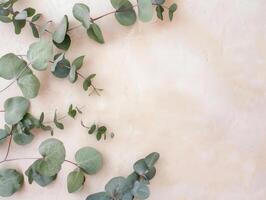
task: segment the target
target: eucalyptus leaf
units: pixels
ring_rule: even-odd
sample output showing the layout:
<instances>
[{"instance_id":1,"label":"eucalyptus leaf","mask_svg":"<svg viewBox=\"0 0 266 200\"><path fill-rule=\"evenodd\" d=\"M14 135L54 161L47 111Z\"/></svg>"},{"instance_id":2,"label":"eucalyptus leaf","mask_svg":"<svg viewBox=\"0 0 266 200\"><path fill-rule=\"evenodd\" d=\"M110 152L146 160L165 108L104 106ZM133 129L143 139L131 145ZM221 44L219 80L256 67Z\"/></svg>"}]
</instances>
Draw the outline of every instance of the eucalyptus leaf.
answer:
<instances>
[{"instance_id":1,"label":"eucalyptus leaf","mask_svg":"<svg viewBox=\"0 0 266 200\"><path fill-rule=\"evenodd\" d=\"M90 10L88 6L82 3L76 3L73 8L72 13L73 11L73 16L79 21L81 22L83 26L87 29L89 28L91 23L90 18Z\"/></svg>"},{"instance_id":2,"label":"eucalyptus leaf","mask_svg":"<svg viewBox=\"0 0 266 200\"><path fill-rule=\"evenodd\" d=\"M43 187L47 186L48 185L54 181L57 177L57 174L53 176L44 176L40 174L37 170L37 169L39 165L42 161L40 160L36 160L27 170L25 173L28 177L28 181L31 185L33 181L37 183L39 185Z\"/></svg>"},{"instance_id":3,"label":"eucalyptus leaf","mask_svg":"<svg viewBox=\"0 0 266 200\"><path fill-rule=\"evenodd\" d=\"M164 8L160 5L159 4L156 8L157 16L160 20L163 20L163 16Z\"/></svg>"},{"instance_id":4,"label":"eucalyptus leaf","mask_svg":"<svg viewBox=\"0 0 266 200\"><path fill-rule=\"evenodd\" d=\"M35 24L31 22L29 22L29 24L32 30L32 33L35 38L39 38L40 37L39 32Z\"/></svg>"},{"instance_id":5,"label":"eucalyptus leaf","mask_svg":"<svg viewBox=\"0 0 266 200\"><path fill-rule=\"evenodd\" d=\"M32 142L34 136L29 132L28 133L22 132L13 131L13 139L16 144L21 145L26 145Z\"/></svg>"},{"instance_id":6,"label":"eucalyptus leaf","mask_svg":"<svg viewBox=\"0 0 266 200\"><path fill-rule=\"evenodd\" d=\"M4 78L5 79L10 80L17 77L23 70L27 65L27 64L24 60L19 58L19 57L12 53L8 53L0 58L0 77Z\"/></svg>"},{"instance_id":7,"label":"eucalyptus leaf","mask_svg":"<svg viewBox=\"0 0 266 200\"><path fill-rule=\"evenodd\" d=\"M53 64L51 66L51 72L54 72L58 63L62 60L63 60L65 54L63 53L59 53L61 54L57 54L55 57Z\"/></svg>"},{"instance_id":8,"label":"eucalyptus leaf","mask_svg":"<svg viewBox=\"0 0 266 200\"><path fill-rule=\"evenodd\" d=\"M31 20L33 22L35 22L39 20L42 15L43 14L37 13L39 14L34 15Z\"/></svg>"},{"instance_id":9,"label":"eucalyptus leaf","mask_svg":"<svg viewBox=\"0 0 266 200\"><path fill-rule=\"evenodd\" d=\"M101 44L105 43L104 42L104 40L101 29L100 28L97 24L93 23L92 23L87 30L87 33L90 38Z\"/></svg>"},{"instance_id":10,"label":"eucalyptus leaf","mask_svg":"<svg viewBox=\"0 0 266 200\"><path fill-rule=\"evenodd\" d=\"M0 144L2 144L4 142L8 135L8 132L4 129L0 129Z\"/></svg>"},{"instance_id":11,"label":"eucalyptus leaf","mask_svg":"<svg viewBox=\"0 0 266 200\"><path fill-rule=\"evenodd\" d=\"M27 13L28 12L24 10L22 11L15 16L15 20L24 20L28 17Z\"/></svg>"},{"instance_id":12,"label":"eucalyptus leaf","mask_svg":"<svg viewBox=\"0 0 266 200\"><path fill-rule=\"evenodd\" d=\"M69 48L71 44L71 39L69 35L67 34L66 34L64 39L62 43L56 43L54 40L53 42L55 46L59 49L67 51Z\"/></svg>"},{"instance_id":13,"label":"eucalyptus leaf","mask_svg":"<svg viewBox=\"0 0 266 200\"><path fill-rule=\"evenodd\" d=\"M78 70L82 67L84 61L84 57L86 56L79 56L79 57L75 59L72 63L72 66L75 66L77 71Z\"/></svg>"},{"instance_id":14,"label":"eucalyptus leaf","mask_svg":"<svg viewBox=\"0 0 266 200\"><path fill-rule=\"evenodd\" d=\"M135 172L139 175L143 176L143 175L147 173L149 169L144 159L140 159L142 160L139 160L135 163L133 167Z\"/></svg>"},{"instance_id":15,"label":"eucalyptus leaf","mask_svg":"<svg viewBox=\"0 0 266 200\"><path fill-rule=\"evenodd\" d=\"M139 19L144 22L147 22L151 20L153 16L153 13L152 0L138 0L138 11Z\"/></svg>"},{"instance_id":16,"label":"eucalyptus leaf","mask_svg":"<svg viewBox=\"0 0 266 200\"><path fill-rule=\"evenodd\" d=\"M96 75L97 74L92 74L90 75L84 80L83 84L83 88L86 92L88 89L91 85L91 81Z\"/></svg>"},{"instance_id":17,"label":"eucalyptus leaf","mask_svg":"<svg viewBox=\"0 0 266 200\"><path fill-rule=\"evenodd\" d=\"M61 61L57 62L56 67L55 65L55 70L52 72L54 76L58 77L59 78L65 78L69 75L70 71L70 63L67 59L63 58ZM55 54L54 60L56 60L60 55L61 54L57 54L56 56Z\"/></svg>"},{"instance_id":18,"label":"eucalyptus leaf","mask_svg":"<svg viewBox=\"0 0 266 200\"><path fill-rule=\"evenodd\" d=\"M36 10L33 8L30 7L23 10L27 12L27 17L31 17L35 14Z\"/></svg>"},{"instance_id":19,"label":"eucalyptus leaf","mask_svg":"<svg viewBox=\"0 0 266 200\"><path fill-rule=\"evenodd\" d=\"M33 68L37 70L43 70L47 69L49 62L52 58L53 54L53 46L51 42L45 40L41 40L39 41L34 43L30 45L29 49L27 53L27 57L28 59L31 63Z\"/></svg>"},{"instance_id":20,"label":"eucalyptus leaf","mask_svg":"<svg viewBox=\"0 0 266 200\"><path fill-rule=\"evenodd\" d=\"M160 156L160 154L156 152L154 152L150 154L145 157L145 159L144 159L146 164L149 169L151 169L158 160Z\"/></svg>"},{"instance_id":21,"label":"eucalyptus leaf","mask_svg":"<svg viewBox=\"0 0 266 200\"><path fill-rule=\"evenodd\" d=\"M1 169L0 172L0 196L4 197L8 197L11 196L21 188L23 184L24 180L23 175L17 171L13 169Z\"/></svg>"},{"instance_id":22,"label":"eucalyptus leaf","mask_svg":"<svg viewBox=\"0 0 266 200\"><path fill-rule=\"evenodd\" d=\"M57 28L53 34L53 39L56 43L60 43L59 44L63 42L65 38L67 30L68 30L68 19L67 15L64 15L63 19L62 20Z\"/></svg>"},{"instance_id":23,"label":"eucalyptus leaf","mask_svg":"<svg viewBox=\"0 0 266 200\"><path fill-rule=\"evenodd\" d=\"M77 73L76 72L77 70L75 65L72 65L70 69L69 77L69 81L72 83L74 83L77 79Z\"/></svg>"},{"instance_id":24,"label":"eucalyptus leaf","mask_svg":"<svg viewBox=\"0 0 266 200\"><path fill-rule=\"evenodd\" d=\"M116 4L119 5L115 14L115 16L117 20L120 24L125 26L129 26L133 25L136 21L137 18L136 13L131 2L127 0L123 0Z\"/></svg>"},{"instance_id":25,"label":"eucalyptus leaf","mask_svg":"<svg viewBox=\"0 0 266 200\"><path fill-rule=\"evenodd\" d=\"M123 194L128 188L128 187L127 183L126 178L122 177L117 177L113 178L106 184L105 189L106 192L109 196L117 198L121 198Z\"/></svg>"},{"instance_id":26,"label":"eucalyptus leaf","mask_svg":"<svg viewBox=\"0 0 266 200\"><path fill-rule=\"evenodd\" d=\"M53 176L57 174L60 170L61 168L61 164L64 162L65 158L65 148L62 142L56 139L48 139L41 143L41 144L39 147L39 151L43 158L38 165L37 168L38 173L45 176Z\"/></svg>"},{"instance_id":27,"label":"eucalyptus leaf","mask_svg":"<svg viewBox=\"0 0 266 200\"><path fill-rule=\"evenodd\" d=\"M169 8L169 17L170 21L172 21L174 13L177 9L177 4L173 3Z\"/></svg>"},{"instance_id":28,"label":"eucalyptus leaf","mask_svg":"<svg viewBox=\"0 0 266 200\"><path fill-rule=\"evenodd\" d=\"M146 178L150 181L156 174L156 169L157 168L153 167L150 169L149 170L145 175Z\"/></svg>"},{"instance_id":29,"label":"eucalyptus leaf","mask_svg":"<svg viewBox=\"0 0 266 200\"><path fill-rule=\"evenodd\" d=\"M98 193L97 193L90 195L85 199L87 200L112 200L112 198L108 196L105 192L100 192Z\"/></svg>"},{"instance_id":30,"label":"eucalyptus leaf","mask_svg":"<svg viewBox=\"0 0 266 200\"><path fill-rule=\"evenodd\" d=\"M37 96L40 88L40 83L37 77L33 74L28 74L19 78L17 82L23 94L23 96L29 99L34 98Z\"/></svg>"},{"instance_id":31,"label":"eucalyptus leaf","mask_svg":"<svg viewBox=\"0 0 266 200\"><path fill-rule=\"evenodd\" d=\"M132 190L132 194L133 194L135 198L142 200L146 199L150 196L150 192L148 187L144 184L140 182L136 181L138 182L135 182L134 187Z\"/></svg>"},{"instance_id":32,"label":"eucalyptus leaf","mask_svg":"<svg viewBox=\"0 0 266 200\"><path fill-rule=\"evenodd\" d=\"M12 19L8 16L6 16L0 15L0 21L4 23L8 23L12 22Z\"/></svg>"},{"instance_id":33,"label":"eucalyptus leaf","mask_svg":"<svg viewBox=\"0 0 266 200\"><path fill-rule=\"evenodd\" d=\"M73 193L79 190L83 185L85 181L85 177L83 173L78 169L76 170L75 170L69 173L67 179L67 185L68 191L69 193Z\"/></svg>"},{"instance_id":34,"label":"eucalyptus leaf","mask_svg":"<svg viewBox=\"0 0 266 200\"><path fill-rule=\"evenodd\" d=\"M5 119L6 123L11 125L15 124L21 120L27 112L29 108L30 103L29 102L26 98L17 96L19 97L15 97L9 98L7 99L4 104L5 114Z\"/></svg>"},{"instance_id":35,"label":"eucalyptus leaf","mask_svg":"<svg viewBox=\"0 0 266 200\"><path fill-rule=\"evenodd\" d=\"M101 153L99 152L95 149L91 147L85 147L78 150L75 155L75 159L78 165L85 173L90 174L94 174L96 173L102 168L103 160Z\"/></svg>"},{"instance_id":36,"label":"eucalyptus leaf","mask_svg":"<svg viewBox=\"0 0 266 200\"><path fill-rule=\"evenodd\" d=\"M16 13L13 17L13 24L15 29L15 33L18 34L20 34L23 28L24 28L26 24L26 20L16 20L15 18L17 14Z\"/></svg>"},{"instance_id":37,"label":"eucalyptus leaf","mask_svg":"<svg viewBox=\"0 0 266 200\"><path fill-rule=\"evenodd\" d=\"M54 117L54 121L53 121L57 128L62 129L64 129L64 125L62 123L58 122L57 115L57 114L55 110Z\"/></svg>"},{"instance_id":38,"label":"eucalyptus leaf","mask_svg":"<svg viewBox=\"0 0 266 200\"><path fill-rule=\"evenodd\" d=\"M121 200L133 200L134 197L133 196L130 190L129 192L128 192L124 194L123 195Z\"/></svg>"}]
</instances>

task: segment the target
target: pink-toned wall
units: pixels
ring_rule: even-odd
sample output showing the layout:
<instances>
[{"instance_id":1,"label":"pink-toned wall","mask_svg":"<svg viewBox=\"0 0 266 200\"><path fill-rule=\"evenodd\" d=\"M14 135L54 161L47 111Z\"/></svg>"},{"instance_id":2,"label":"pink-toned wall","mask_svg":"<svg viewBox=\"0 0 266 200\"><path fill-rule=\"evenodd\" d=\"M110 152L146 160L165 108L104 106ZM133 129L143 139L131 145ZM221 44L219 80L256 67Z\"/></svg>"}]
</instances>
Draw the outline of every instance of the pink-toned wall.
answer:
<instances>
[{"instance_id":1,"label":"pink-toned wall","mask_svg":"<svg viewBox=\"0 0 266 200\"><path fill-rule=\"evenodd\" d=\"M22 190L9 199L28 200L32 199L45 200L76 200L85 199L88 194L103 190L106 182L113 176L126 175L131 172L134 161L152 151L161 152L161 159L157 165L158 173L151 185L151 200L169 199L174 200L266 200L266 41L266 0L178 0L179 10L173 22L161 22L156 19L147 24L138 23L130 28L121 27L111 15L99 21L107 44L99 45L88 38L82 28L72 32L73 42L67 56L72 59L80 55L86 55L85 66L81 69L82 74L97 73L96 85L105 89L101 96L88 96L82 89L82 82L72 85L66 80L56 79L48 72L37 73L42 84L40 94L31 104L31 112L38 116L41 111L45 111L48 119L52 119L54 110L58 109L60 116L66 111L70 103L80 106L86 106L83 115L76 120L66 119L64 132L56 130L55 137L63 141L66 146L68 159L73 159L75 151L80 147L88 145L99 149L104 157L104 168L96 175L87 177L85 187L80 193L68 194L66 187L66 175L74 167L65 163L56 181L48 187L44 188L26 183ZM75 2L84 2L89 5L93 16L98 16L113 9L108 0L60 0L32 1L21 0L17 5L18 10L30 6L43 13L46 19L54 22L50 28L56 25L64 14L68 14L72 26L79 24L73 19L71 11ZM27 27L20 36L16 36L11 25L0 23L0 55L10 52L25 54L28 47L34 40L29 29ZM117 135L115 139L102 142L98 142L80 126L80 118L86 123L102 122ZM38 156L38 145L50 135L39 132L32 144L22 147L13 144L10 157ZM0 108L2 108L5 98L21 94L17 87L13 86L5 92L0 94ZM32 161L22 161L4 165L25 171ZM4 155L6 145L0 147L0 157ZM0 79L1 89L9 82ZM3 114L0 114L0 124L4 125Z\"/></svg>"}]
</instances>

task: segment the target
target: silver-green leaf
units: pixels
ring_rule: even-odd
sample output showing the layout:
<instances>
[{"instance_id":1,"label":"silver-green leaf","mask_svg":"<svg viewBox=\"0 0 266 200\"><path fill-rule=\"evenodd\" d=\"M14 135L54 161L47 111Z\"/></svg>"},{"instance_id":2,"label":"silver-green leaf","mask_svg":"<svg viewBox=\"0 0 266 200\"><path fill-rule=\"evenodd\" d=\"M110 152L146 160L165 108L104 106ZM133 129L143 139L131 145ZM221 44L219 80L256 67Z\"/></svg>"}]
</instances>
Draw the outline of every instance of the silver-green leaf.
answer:
<instances>
[{"instance_id":1,"label":"silver-green leaf","mask_svg":"<svg viewBox=\"0 0 266 200\"><path fill-rule=\"evenodd\" d=\"M53 34L53 40L57 43L62 43L64 41L68 27L68 19L67 15L65 15L59 25L56 30Z\"/></svg>"},{"instance_id":2,"label":"silver-green leaf","mask_svg":"<svg viewBox=\"0 0 266 200\"><path fill-rule=\"evenodd\" d=\"M116 177L114 178L113 178L106 184L105 189L106 192L109 196L114 197L118 197L116 198L122 197L123 193L128 189L127 181L126 178L122 177Z\"/></svg>"},{"instance_id":3,"label":"silver-green leaf","mask_svg":"<svg viewBox=\"0 0 266 200\"><path fill-rule=\"evenodd\" d=\"M0 196L4 197L8 197L11 196L21 188L23 184L24 180L23 175L17 171L13 169L1 169L0 172Z\"/></svg>"},{"instance_id":4,"label":"silver-green leaf","mask_svg":"<svg viewBox=\"0 0 266 200\"><path fill-rule=\"evenodd\" d=\"M147 22L151 20L153 16L153 13L152 0L138 0L138 11L139 19L144 22Z\"/></svg>"},{"instance_id":5,"label":"silver-green leaf","mask_svg":"<svg viewBox=\"0 0 266 200\"><path fill-rule=\"evenodd\" d=\"M142 200L146 199L150 196L150 192L148 187L144 184L140 182L136 181L138 182L135 182L134 187L132 190L132 194L133 194L135 198Z\"/></svg>"},{"instance_id":6,"label":"silver-green leaf","mask_svg":"<svg viewBox=\"0 0 266 200\"><path fill-rule=\"evenodd\" d=\"M52 42L44 40L40 40L40 41L34 43L30 45L29 49L27 53L27 57L28 59L31 63L33 68L37 70L45 70L48 66L49 62L52 58L53 54L53 46Z\"/></svg>"},{"instance_id":7,"label":"silver-green leaf","mask_svg":"<svg viewBox=\"0 0 266 200\"><path fill-rule=\"evenodd\" d=\"M40 88L40 82L37 77L33 74L28 74L19 78L17 82L23 94L23 96L29 99L34 98L37 96Z\"/></svg>"},{"instance_id":8,"label":"silver-green leaf","mask_svg":"<svg viewBox=\"0 0 266 200\"><path fill-rule=\"evenodd\" d=\"M83 185L85 181L85 177L81 170L80 169L76 169L78 170L75 170L69 173L67 179L67 185L68 191L69 193L73 193L79 190Z\"/></svg>"},{"instance_id":9,"label":"silver-green leaf","mask_svg":"<svg viewBox=\"0 0 266 200\"><path fill-rule=\"evenodd\" d=\"M91 147L84 147L77 151L75 155L75 159L78 165L85 173L90 174L94 174L96 173L102 168L103 160L101 153L99 152L95 149Z\"/></svg>"},{"instance_id":10,"label":"silver-green leaf","mask_svg":"<svg viewBox=\"0 0 266 200\"><path fill-rule=\"evenodd\" d=\"M73 11L73 16L79 21L80 21L85 28L88 29L91 23L90 18L90 10L88 6L82 3L76 3L73 8L72 13Z\"/></svg>"},{"instance_id":11,"label":"silver-green leaf","mask_svg":"<svg viewBox=\"0 0 266 200\"><path fill-rule=\"evenodd\" d=\"M23 70L27 65L27 64L24 60L19 58L19 57L12 53L8 53L0 58L0 77L4 78L5 79L10 80L17 77Z\"/></svg>"},{"instance_id":12,"label":"silver-green leaf","mask_svg":"<svg viewBox=\"0 0 266 200\"><path fill-rule=\"evenodd\" d=\"M56 139L48 139L41 143L41 144L39 147L39 151L43 158L38 166L37 170L41 175L48 176L53 176L59 172L61 168L61 166L65 159L65 153L66 155L65 148L62 142Z\"/></svg>"},{"instance_id":13,"label":"silver-green leaf","mask_svg":"<svg viewBox=\"0 0 266 200\"><path fill-rule=\"evenodd\" d=\"M17 96L19 97L15 97L9 98L7 99L4 104L5 114L5 120L7 124L12 125L13 125L20 121L24 116L27 112L29 108L30 103L29 102L26 98Z\"/></svg>"}]
</instances>

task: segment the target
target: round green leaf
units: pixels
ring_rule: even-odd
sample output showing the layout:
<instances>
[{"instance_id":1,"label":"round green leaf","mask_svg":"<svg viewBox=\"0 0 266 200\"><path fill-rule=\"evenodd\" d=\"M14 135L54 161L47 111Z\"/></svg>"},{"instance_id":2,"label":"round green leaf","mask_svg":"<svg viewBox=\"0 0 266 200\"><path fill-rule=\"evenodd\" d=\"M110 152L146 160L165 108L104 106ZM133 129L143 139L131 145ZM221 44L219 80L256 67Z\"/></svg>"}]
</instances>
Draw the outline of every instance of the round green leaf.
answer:
<instances>
[{"instance_id":1,"label":"round green leaf","mask_svg":"<svg viewBox=\"0 0 266 200\"><path fill-rule=\"evenodd\" d=\"M117 20L120 24L125 26L129 26L133 25L136 21L137 18L135 10L132 7L132 3L126 0L122 3L120 2L121 5L115 14L115 16Z\"/></svg>"},{"instance_id":2,"label":"round green leaf","mask_svg":"<svg viewBox=\"0 0 266 200\"><path fill-rule=\"evenodd\" d=\"M67 51L69 48L71 44L71 40L70 36L66 34L64 39L62 43L56 43L54 40L53 42L55 46L59 49L61 49Z\"/></svg>"},{"instance_id":3,"label":"round green leaf","mask_svg":"<svg viewBox=\"0 0 266 200\"><path fill-rule=\"evenodd\" d=\"M66 59L64 58L56 64L55 69L52 73L53 73L53 75L59 78L65 78L69 75L70 71L70 62ZM57 54L54 58L55 61L60 55L61 54Z\"/></svg>"},{"instance_id":4,"label":"round green leaf","mask_svg":"<svg viewBox=\"0 0 266 200\"><path fill-rule=\"evenodd\" d=\"M137 174L142 176L147 173L149 169L144 159L142 159L138 161L134 164L134 169Z\"/></svg>"},{"instance_id":5,"label":"round green leaf","mask_svg":"<svg viewBox=\"0 0 266 200\"><path fill-rule=\"evenodd\" d=\"M41 144L39 147L39 151L43 158L39 164L37 168L37 170L41 175L48 176L53 176L59 172L61 168L61 164L64 162L65 158L65 148L62 142L56 139L48 139L41 143Z\"/></svg>"},{"instance_id":6,"label":"round green leaf","mask_svg":"<svg viewBox=\"0 0 266 200\"><path fill-rule=\"evenodd\" d=\"M17 83L21 90L24 96L25 97L29 99L31 98L35 98L38 94L40 86L40 83L37 77L33 74L28 74L24 76L23 76L20 78L19 78Z\"/></svg>"},{"instance_id":7,"label":"round green leaf","mask_svg":"<svg viewBox=\"0 0 266 200\"><path fill-rule=\"evenodd\" d=\"M147 22L151 20L153 16L153 14L152 1L150 0L138 0L138 11L139 19L144 22Z\"/></svg>"},{"instance_id":8,"label":"round green leaf","mask_svg":"<svg viewBox=\"0 0 266 200\"><path fill-rule=\"evenodd\" d=\"M150 196L150 192L148 187L144 184L140 182L137 181L135 184L133 189L132 190L132 194L133 194L135 198L142 200L146 199Z\"/></svg>"},{"instance_id":9,"label":"round green leaf","mask_svg":"<svg viewBox=\"0 0 266 200\"><path fill-rule=\"evenodd\" d=\"M12 195L16 192L22 187L24 181L23 176L23 175L13 169L1 169L0 172L0 196L4 197L8 197Z\"/></svg>"},{"instance_id":10,"label":"round green leaf","mask_svg":"<svg viewBox=\"0 0 266 200\"><path fill-rule=\"evenodd\" d=\"M6 123L11 125L15 124L21 120L27 112L29 108L30 103L28 102L30 101L23 97L13 97L8 99L7 99L4 104L5 114L5 119Z\"/></svg>"},{"instance_id":11,"label":"round green leaf","mask_svg":"<svg viewBox=\"0 0 266 200\"><path fill-rule=\"evenodd\" d=\"M135 182L137 181L139 176L138 175L136 172L131 173L126 179L127 183L127 185L130 187L128 188L133 188Z\"/></svg>"},{"instance_id":12,"label":"round green leaf","mask_svg":"<svg viewBox=\"0 0 266 200\"><path fill-rule=\"evenodd\" d=\"M73 16L79 21L80 21L85 28L88 29L91 23L90 18L90 10L88 6L82 3L76 3L73 8L72 13L73 11Z\"/></svg>"},{"instance_id":13,"label":"round green leaf","mask_svg":"<svg viewBox=\"0 0 266 200\"><path fill-rule=\"evenodd\" d=\"M160 156L160 154L156 152L154 152L145 157L145 159L144 159L146 164L150 170L158 160Z\"/></svg>"},{"instance_id":14,"label":"round green leaf","mask_svg":"<svg viewBox=\"0 0 266 200\"><path fill-rule=\"evenodd\" d=\"M75 159L79 167L84 170L85 173L90 174L94 174L98 172L101 168L102 167L103 159L101 153L99 152L95 149L91 147L84 147L77 151L75 155Z\"/></svg>"},{"instance_id":15,"label":"round green leaf","mask_svg":"<svg viewBox=\"0 0 266 200\"><path fill-rule=\"evenodd\" d=\"M31 63L34 69L39 70L45 70L48 66L49 62L52 58L53 54L53 46L51 42L45 40L41 40L39 41L34 43L30 45L29 49L27 53L27 57L28 59Z\"/></svg>"},{"instance_id":16,"label":"round green leaf","mask_svg":"<svg viewBox=\"0 0 266 200\"><path fill-rule=\"evenodd\" d=\"M69 193L73 193L79 190L83 185L85 181L85 177L83 173L79 169L74 171L73 171L68 174L67 181L67 185L68 191Z\"/></svg>"},{"instance_id":17,"label":"round green leaf","mask_svg":"<svg viewBox=\"0 0 266 200\"><path fill-rule=\"evenodd\" d=\"M100 192L98 193L97 193L90 195L85 199L87 200L112 200L112 198L108 196L105 192Z\"/></svg>"},{"instance_id":18,"label":"round green leaf","mask_svg":"<svg viewBox=\"0 0 266 200\"><path fill-rule=\"evenodd\" d=\"M12 53L10 53L5 55L0 58L0 77L4 78L5 79L10 80L18 76L23 70L27 65L27 63L23 60L21 59L17 56Z\"/></svg>"},{"instance_id":19,"label":"round green leaf","mask_svg":"<svg viewBox=\"0 0 266 200\"><path fill-rule=\"evenodd\" d=\"M25 173L28 177L28 181L31 185L34 180L38 185L44 187L48 185L54 181L57 177L57 175L51 176L44 176L38 173L37 168L38 166L41 162L41 160L37 160L29 167Z\"/></svg>"},{"instance_id":20,"label":"round green leaf","mask_svg":"<svg viewBox=\"0 0 266 200\"><path fill-rule=\"evenodd\" d=\"M30 132L13 132L13 139L16 144L21 145L26 145L32 142L32 141L34 137Z\"/></svg>"},{"instance_id":21,"label":"round green leaf","mask_svg":"<svg viewBox=\"0 0 266 200\"><path fill-rule=\"evenodd\" d=\"M106 184L105 189L106 192L109 196L118 198L122 197L123 193L128 189L127 181L126 178L122 177L116 177L114 178L113 178Z\"/></svg>"},{"instance_id":22,"label":"round green leaf","mask_svg":"<svg viewBox=\"0 0 266 200\"><path fill-rule=\"evenodd\" d=\"M55 42L60 44L61 43L64 41L68 27L68 19L67 15L64 15L64 16L62 20L56 30L53 35L53 39Z\"/></svg>"}]
</instances>

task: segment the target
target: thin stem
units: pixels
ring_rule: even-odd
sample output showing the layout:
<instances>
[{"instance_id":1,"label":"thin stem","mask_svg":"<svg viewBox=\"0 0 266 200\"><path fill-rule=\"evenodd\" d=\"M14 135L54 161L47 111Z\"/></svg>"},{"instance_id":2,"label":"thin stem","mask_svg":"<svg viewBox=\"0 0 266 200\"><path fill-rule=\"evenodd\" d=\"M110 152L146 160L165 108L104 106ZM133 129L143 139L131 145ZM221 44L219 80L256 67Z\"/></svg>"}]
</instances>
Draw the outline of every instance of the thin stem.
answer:
<instances>
[{"instance_id":1,"label":"thin stem","mask_svg":"<svg viewBox=\"0 0 266 200\"><path fill-rule=\"evenodd\" d=\"M10 150L13 136L11 133L11 136L9 140L7 151L5 156L4 161L6 161L8 157Z\"/></svg>"},{"instance_id":2,"label":"thin stem","mask_svg":"<svg viewBox=\"0 0 266 200\"><path fill-rule=\"evenodd\" d=\"M0 110L0 112L6 112L4 110Z\"/></svg>"},{"instance_id":3,"label":"thin stem","mask_svg":"<svg viewBox=\"0 0 266 200\"><path fill-rule=\"evenodd\" d=\"M66 162L76 166L77 167L79 167L78 164L68 160L64 160L64 162Z\"/></svg>"},{"instance_id":4,"label":"thin stem","mask_svg":"<svg viewBox=\"0 0 266 200\"><path fill-rule=\"evenodd\" d=\"M0 94L1 93L7 89L11 86L17 81L15 80L13 81L7 85L7 86L0 90Z\"/></svg>"},{"instance_id":5,"label":"thin stem","mask_svg":"<svg viewBox=\"0 0 266 200\"><path fill-rule=\"evenodd\" d=\"M6 159L0 162L0 164L7 162L17 161L24 160L38 160L43 158L31 157L27 157L29 158L20 158ZM65 160L63 161L71 164L77 167L79 167L78 164L73 162L69 160Z\"/></svg>"}]
</instances>

